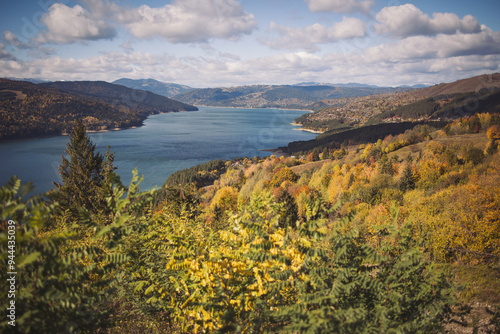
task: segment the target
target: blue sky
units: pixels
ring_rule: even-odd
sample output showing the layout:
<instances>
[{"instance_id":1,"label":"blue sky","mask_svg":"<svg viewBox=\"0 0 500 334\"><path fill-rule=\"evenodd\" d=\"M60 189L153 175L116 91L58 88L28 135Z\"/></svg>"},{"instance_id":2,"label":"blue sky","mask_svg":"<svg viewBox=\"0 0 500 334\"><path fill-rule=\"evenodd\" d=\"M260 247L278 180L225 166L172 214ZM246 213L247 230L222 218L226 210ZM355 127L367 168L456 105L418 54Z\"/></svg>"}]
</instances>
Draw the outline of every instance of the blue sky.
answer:
<instances>
[{"instance_id":1,"label":"blue sky","mask_svg":"<svg viewBox=\"0 0 500 334\"><path fill-rule=\"evenodd\" d=\"M136 79L149 78L197 87L208 87L259 84L291 84L307 81L338 83L356 82L386 86L441 83L486 73L500 72L500 2L488 0L467 1L461 0L417 1L337 0L181 0L166 1L109 0L25 0L0 3L0 76L52 80L99 80L112 81L123 77Z\"/></svg>"}]
</instances>

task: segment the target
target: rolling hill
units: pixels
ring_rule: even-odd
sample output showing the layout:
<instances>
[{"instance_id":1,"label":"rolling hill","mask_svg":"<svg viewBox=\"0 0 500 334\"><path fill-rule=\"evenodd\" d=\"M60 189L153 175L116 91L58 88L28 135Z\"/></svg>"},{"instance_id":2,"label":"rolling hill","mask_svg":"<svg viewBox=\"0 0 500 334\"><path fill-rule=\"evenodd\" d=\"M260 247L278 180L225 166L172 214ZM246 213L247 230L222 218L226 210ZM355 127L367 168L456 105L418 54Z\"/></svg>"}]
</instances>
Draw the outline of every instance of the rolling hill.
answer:
<instances>
[{"instance_id":1,"label":"rolling hill","mask_svg":"<svg viewBox=\"0 0 500 334\"><path fill-rule=\"evenodd\" d=\"M170 97L187 92L194 89L194 88L184 85L180 85L178 84L161 82L153 79L139 79L137 80L133 79L123 78L111 82L114 84L121 85L125 86L129 88L149 91L156 94L167 97Z\"/></svg>"},{"instance_id":2,"label":"rolling hill","mask_svg":"<svg viewBox=\"0 0 500 334\"><path fill-rule=\"evenodd\" d=\"M443 83L425 88L413 90L410 94L416 98L427 98L442 95L473 92L478 93L485 90L490 92L496 88L500 88L500 73L496 73L492 74L487 74L464 79L449 83Z\"/></svg>"},{"instance_id":3,"label":"rolling hill","mask_svg":"<svg viewBox=\"0 0 500 334\"><path fill-rule=\"evenodd\" d=\"M155 114L162 112L168 112L191 111L198 109L190 105L161 96L148 91L133 89L120 85L112 84L102 81L78 81L70 82L62 81L60 82L55 82L38 84L39 87L53 89L83 97L97 99L101 100L121 108L126 108L136 110L141 113L146 115Z\"/></svg>"}]
</instances>

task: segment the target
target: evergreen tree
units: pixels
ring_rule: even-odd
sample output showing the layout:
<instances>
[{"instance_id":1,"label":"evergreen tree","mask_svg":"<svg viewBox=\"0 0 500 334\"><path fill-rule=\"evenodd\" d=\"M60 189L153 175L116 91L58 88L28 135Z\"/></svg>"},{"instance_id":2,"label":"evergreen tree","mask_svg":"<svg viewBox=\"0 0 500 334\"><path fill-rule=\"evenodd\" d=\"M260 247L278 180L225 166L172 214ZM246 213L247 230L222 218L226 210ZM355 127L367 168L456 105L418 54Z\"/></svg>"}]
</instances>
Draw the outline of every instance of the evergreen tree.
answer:
<instances>
[{"instance_id":1,"label":"evergreen tree","mask_svg":"<svg viewBox=\"0 0 500 334\"><path fill-rule=\"evenodd\" d=\"M313 163L315 161L319 161L320 159L319 153L317 149L318 148L314 148L313 152L312 153L312 159Z\"/></svg>"},{"instance_id":2,"label":"evergreen tree","mask_svg":"<svg viewBox=\"0 0 500 334\"><path fill-rule=\"evenodd\" d=\"M323 160L330 159L330 153L328 147L325 147L322 153L322 158Z\"/></svg>"},{"instance_id":3,"label":"evergreen tree","mask_svg":"<svg viewBox=\"0 0 500 334\"><path fill-rule=\"evenodd\" d=\"M405 168L403 172L403 174L399 182L399 189L404 192L405 191L414 189L416 180L414 174L413 176L413 171L412 167L409 163Z\"/></svg>"},{"instance_id":4,"label":"evergreen tree","mask_svg":"<svg viewBox=\"0 0 500 334\"><path fill-rule=\"evenodd\" d=\"M62 163L59 167L59 172L62 179L62 183L54 183L56 190L50 197L58 202L61 211L69 213L72 218L78 218L80 209L84 209L92 215L104 218L108 212L106 198L110 193L112 186L112 180L117 175L112 172L117 168L113 167L114 154L110 153L108 148L105 158L99 153L95 151L95 145L87 135L85 127L81 121L77 121L72 130L66 152L69 156L69 160L62 156Z\"/></svg>"}]
</instances>

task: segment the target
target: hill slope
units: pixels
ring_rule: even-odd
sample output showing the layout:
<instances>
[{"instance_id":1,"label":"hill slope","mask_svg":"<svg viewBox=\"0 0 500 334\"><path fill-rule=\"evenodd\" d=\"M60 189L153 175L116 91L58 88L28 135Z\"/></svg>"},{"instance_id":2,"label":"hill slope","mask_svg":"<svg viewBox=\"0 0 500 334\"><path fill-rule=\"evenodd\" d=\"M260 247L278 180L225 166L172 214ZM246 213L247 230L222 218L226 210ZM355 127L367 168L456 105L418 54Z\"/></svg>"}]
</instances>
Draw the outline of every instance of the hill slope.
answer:
<instances>
[{"instance_id":1,"label":"hill slope","mask_svg":"<svg viewBox=\"0 0 500 334\"><path fill-rule=\"evenodd\" d=\"M59 135L69 131L76 119L82 119L88 130L104 130L114 128L126 128L141 125L148 115L164 112L173 112L185 110L196 110L197 108L148 92L132 90L123 86L109 84L102 82L73 82L34 84L29 82L0 79L0 140L19 138L27 138L41 136Z\"/></svg>"},{"instance_id":2,"label":"hill slope","mask_svg":"<svg viewBox=\"0 0 500 334\"><path fill-rule=\"evenodd\" d=\"M158 95L148 91L142 90L131 89L125 86L112 84L102 81L77 81L73 82L55 82L39 84L38 86L45 88L49 88L84 97L92 98L96 98L120 107L124 108L134 109L146 115L166 112L192 111L197 109L196 107Z\"/></svg>"},{"instance_id":3,"label":"hill slope","mask_svg":"<svg viewBox=\"0 0 500 334\"><path fill-rule=\"evenodd\" d=\"M167 83L158 81L153 79L142 79L134 80L136 79L121 78L111 83L125 86L129 88L149 91L156 94L167 97L170 97L187 92L194 89L194 88L188 86L171 83Z\"/></svg>"},{"instance_id":4,"label":"hill slope","mask_svg":"<svg viewBox=\"0 0 500 334\"><path fill-rule=\"evenodd\" d=\"M491 92L492 89L496 88L500 88L500 73L496 73L492 74L488 74L482 75L460 80L450 83L444 83L429 87L415 90L410 93L416 98L425 98L434 97L440 95L474 92L479 93L482 89L486 89Z\"/></svg>"},{"instance_id":5,"label":"hill slope","mask_svg":"<svg viewBox=\"0 0 500 334\"><path fill-rule=\"evenodd\" d=\"M500 73L496 73L468 78L445 84L440 84L430 87L401 92L340 99L322 100L316 103L315 113L306 114L295 120L296 123L303 125L306 129L325 131L347 126L357 126L365 124L375 124L379 122L410 121L431 118L437 118L452 119L483 112L496 112L500 107Z\"/></svg>"}]
</instances>

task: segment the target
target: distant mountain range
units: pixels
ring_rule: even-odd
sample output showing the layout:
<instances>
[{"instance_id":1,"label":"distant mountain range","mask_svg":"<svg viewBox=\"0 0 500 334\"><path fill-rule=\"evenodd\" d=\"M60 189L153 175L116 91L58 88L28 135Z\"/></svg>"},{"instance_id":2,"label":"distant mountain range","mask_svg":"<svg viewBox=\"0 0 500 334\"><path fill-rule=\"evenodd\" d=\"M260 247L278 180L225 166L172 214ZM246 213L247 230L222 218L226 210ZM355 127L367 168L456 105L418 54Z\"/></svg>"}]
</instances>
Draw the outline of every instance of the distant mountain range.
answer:
<instances>
[{"instance_id":1,"label":"distant mountain range","mask_svg":"<svg viewBox=\"0 0 500 334\"><path fill-rule=\"evenodd\" d=\"M152 79L141 79L137 80L133 79L122 78L112 82L113 84L122 85L133 89L137 89L149 91L154 93L160 95L167 97L172 97L176 95L184 93L194 89L194 88L188 86L172 83L168 83L162 82Z\"/></svg>"},{"instance_id":2,"label":"distant mountain range","mask_svg":"<svg viewBox=\"0 0 500 334\"><path fill-rule=\"evenodd\" d=\"M200 105L230 107L261 108L283 108L310 109L315 108L315 104L322 100L366 96L370 95L396 92L406 90L399 88L369 87L339 87L324 85L317 85L313 86L305 85L301 86L283 85L254 85L252 86L243 86L216 88L195 89L175 96L173 98L183 102L195 105Z\"/></svg>"},{"instance_id":3,"label":"distant mountain range","mask_svg":"<svg viewBox=\"0 0 500 334\"><path fill-rule=\"evenodd\" d=\"M357 83L330 83L308 82L301 82L303 83L299 83L292 85L295 86L329 86L334 87L355 88L386 88L386 87L374 85ZM417 85L405 85L394 87L397 88L405 88L414 89L423 88L431 86L432 85L419 84L415 84Z\"/></svg>"}]
</instances>

